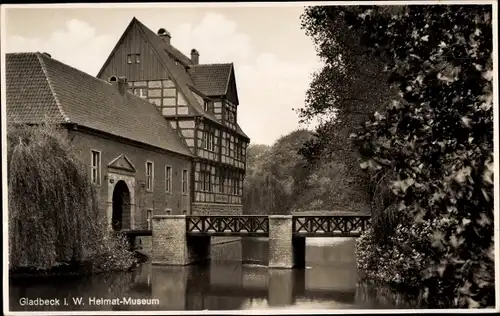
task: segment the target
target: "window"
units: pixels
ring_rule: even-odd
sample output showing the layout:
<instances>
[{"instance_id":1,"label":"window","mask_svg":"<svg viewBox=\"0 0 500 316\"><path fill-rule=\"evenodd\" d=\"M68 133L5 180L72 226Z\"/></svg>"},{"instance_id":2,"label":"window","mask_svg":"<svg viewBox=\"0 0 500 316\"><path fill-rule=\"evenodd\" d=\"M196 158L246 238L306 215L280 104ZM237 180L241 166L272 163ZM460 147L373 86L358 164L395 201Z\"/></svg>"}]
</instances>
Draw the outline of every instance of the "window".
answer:
<instances>
[{"instance_id":1,"label":"window","mask_svg":"<svg viewBox=\"0 0 500 316\"><path fill-rule=\"evenodd\" d=\"M140 63L140 54L127 54L127 63L129 64L136 63L136 64Z\"/></svg>"},{"instance_id":2,"label":"window","mask_svg":"<svg viewBox=\"0 0 500 316\"><path fill-rule=\"evenodd\" d=\"M204 101L204 109L206 112L211 111L212 111L212 103L209 101Z\"/></svg>"},{"instance_id":3,"label":"window","mask_svg":"<svg viewBox=\"0 0 500 316\"><path fill-rule=\"evenodd\" d=\"M150 209L148 209L146 213L146 220L147 226L147 230L151 230L152 228L152 210Z\"/></svg>"},{"instance_id":4,"label":"window","mask_svg":"<svg viewBox=\"0 0 500 316\"><path fill-rule=\"evenodd\" d=\"M202 147L205 149L207 149L208 145L208 133L207 131L203 131L202 142Z\"/></svg>"},{"instance_id":5,"label":"window","mask_svg":"<svg viewBox=\"0 0 500 316\"><path fill-rule=\"evenodd\" d=\"M200 173L201 187L201 191L206 191L211 192L211 173L208 171L201 171Z\"/></svg>"},{"instance_id":6,"label":"window","mask_svg":"<svg viewBox=\"0 0 500 316\"><path fill-rule=\"evenodd\" d=\"M154 175L153 162L146 162L146 179L147 177L146 185L146 189L149 191L153 191L153 183Z\"/></svg>"},{"instance_id":7,"label":"window","mask_svg":"<svg viewBox=\"0 0 500 316\"><path fill-rule=\"evenodd\" d=\"M92 150L91 153L91 182L94 184L99 185L101 184L100 177L101 172L100 168L101 162L100 152L98 151Z\"/></svg>"},{"instance_id":8,"label":"window","mask_svg":"<svg viewBox=\"0 0 500 316\"><path fill-rule=\"evenodd\" d=\"M184 169L182 172L182 194L187 194L188 192L188 170Z\"/></svg>"},{"instance_id":9,"label":"window","mask_svg":"<svg viewBox=\"0 0 500 316\"><path fill-rule=\"evenodd\" d=\"M204 131L203 134L203 148L208 150L210 151L214 151L215 147L215 136L213 132L214 131Z\"/></svg>"},{"instance_id":10,"label":"window","mask_svg":"<svg viewBox=\"0 0 500 316\"><path fill-rule=\"evenodd\" d=\"M224 183L225 181L224 174L225 173L221 172L219 178L219 193L224 193Z\"/></svg>"},{"instance_id":11,"label":"window","mask_svg":"<svg viewBox=\"0 0 500 316\"><path fill-rule=\"evenodd\" d=\"M240 179L238 179L240 178L236 179L236 190L235 194L239 195L240 193Z\"/></svg>"},{"instance_id":12,"label":"window","mask_svg":"<svg viewBox=\"0 0 500 316\"><path fill-rule=\"evenodd\" d=\"M131 64L133 63L140 64L141 62L141 54L127 54L127 64Z\"/></svg>"},{"instance_id":13,"label":"window","mask_svg":"<svg viewBox=\"0 0 500 316\"><path fill-rule=\"evenodd\" d=\"M145 99L147 96L147 89L145 88L138 88L134 89L134 94L140 97Z\"/></svg>"},{"instance_id":14,"label":"window","mask_svg":"<svg viewBox=\"0 0 500 316\"><path fill-rule=\"evenodd\" d=\"M210 151L214 151L214 133L212 132L208 132L208 144L207 149Z\"/></svg>"},{"instance_id":15,"label":"window","mask_svg":"<svg viewBox=\"0 0 500 316\"><path fill-rule=\"evenodd\" d=\"M230 156L230 140L229 135L227 135L225 141L225 145L227 156Z\"/></svg>"},{"instance_id":16,"label":"window","mask_svg":"<svg viewBox=\"0 0 500 316\"><path fill-rule=\"evenodd\" d=\"M165 192L170 193L172 193L172 167L170 166L165 166Z\"/></svg>"},{"instance_id":17,"label":"window","mask_svg":"<svg viewBox=\"0 0 500 316\"><path fill-rule=\"evenodd\" d=\"M235 179L233 178L231 178L230 185L230 194L233 194L234 196L236 187Z\"/></svg>"}]
</instances>

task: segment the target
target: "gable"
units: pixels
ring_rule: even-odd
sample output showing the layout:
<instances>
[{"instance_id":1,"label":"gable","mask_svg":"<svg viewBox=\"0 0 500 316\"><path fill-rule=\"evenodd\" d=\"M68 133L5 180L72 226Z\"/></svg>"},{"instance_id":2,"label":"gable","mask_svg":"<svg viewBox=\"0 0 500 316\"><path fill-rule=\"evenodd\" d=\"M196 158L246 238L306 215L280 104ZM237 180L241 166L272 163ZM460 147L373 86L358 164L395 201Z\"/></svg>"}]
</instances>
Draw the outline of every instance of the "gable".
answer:
<instances>
[{"instance_id":1,"label":"gable","mask_svg":"<svg viewBox=\"0 0 500 316\"><path fill-rule=\"evenodd\" d=\"M140 26L133 20L124 32L107 59L97 76L99 79L107 80L113 75L126 77L128 81L138 81L145 80L149 78L153 78L159 80L169 78L168 73L160 60L154 51L154 48L141 31ZM136 54L139 54L139 64L135 61ZM127 63L130 55L131 63Z\"/></svg>"},{"instance_id":2,"label":"gable","mask_svg":"<svg viewBox=\"0 0 500 316\"><path fill-rule=\"evenodd\" d=\"M105 80L114 75L126 77L129 84L129 92L134 94L147 96L149 101L154 104L163 116L188 116L199 115L203 105L197 104L182 77L182 72L185 72L182 65L176 64L164 47L168 46L153 32L147 28L134 17L100 71L98 77ZM139 64L135 63L134 54L140 54ZM128 63L128 55L132 55L132 62Z\"/></svg>"},{"instance_id":3,"label":"gable","mask_svg":"<svg viewBox=\"0 0 500 316\"><path fill-rule=\"evenodd\" d=\"M134 173L135 173L136 170L134 166L130 160L125 155L121 154L119 156L114 159L109 163L107 167L112 169L116 169L128 171Z\"/></svg>"}]
</instances>

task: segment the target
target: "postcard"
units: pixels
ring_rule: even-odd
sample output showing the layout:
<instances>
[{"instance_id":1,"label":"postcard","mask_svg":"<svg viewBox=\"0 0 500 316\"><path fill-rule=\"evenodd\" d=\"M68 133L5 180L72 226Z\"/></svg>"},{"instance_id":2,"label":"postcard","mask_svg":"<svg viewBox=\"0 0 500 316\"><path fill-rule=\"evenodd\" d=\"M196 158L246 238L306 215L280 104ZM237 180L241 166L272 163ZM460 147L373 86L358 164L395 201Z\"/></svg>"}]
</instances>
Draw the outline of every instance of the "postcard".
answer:
<instances>
[{"instance_id":1,"label":"postcard","mask_svg":"<svg viewBox=\"0 0 500 316\"><path fill-rule=\"evenodd\" d=\"M4 284L4 313L9 315L127 314L282 314L484 312L494 312L499 307L498 220L498 20L496 1L357 1L341 2L19 4L6 4L1 7L1 85Z\"/></svg>"}]
</instances>

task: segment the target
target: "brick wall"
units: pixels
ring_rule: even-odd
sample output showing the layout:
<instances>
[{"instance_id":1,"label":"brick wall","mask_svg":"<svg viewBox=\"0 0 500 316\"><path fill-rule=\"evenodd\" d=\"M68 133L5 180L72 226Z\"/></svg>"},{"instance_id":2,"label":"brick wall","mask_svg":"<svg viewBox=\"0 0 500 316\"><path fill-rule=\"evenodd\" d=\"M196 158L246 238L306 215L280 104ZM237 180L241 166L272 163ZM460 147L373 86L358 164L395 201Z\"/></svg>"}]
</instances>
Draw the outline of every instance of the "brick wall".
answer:
<instances>
[{"instance_id":1,"label":"brick wall","mask_svg":"<svg viewBox=\"0 0 500 316\"><path fill-rule=\"evenodd\" d=\"M88 166L90 173L91 163L91 150L101 151L101 184L99 190L101 211L106 214L110 197L108 191L109 182L108 169L108 164L122 154L130 160L136 169L136 173L132 174L136 181L135 187L128 190L135 190L135 214L134 220L136 229L147 229L147 210L153 210L153 214L166 214L166 209L171 209L171 214L177 214L190 213L190 194L183 195L181 189L182 173L183 169L191 170L191 163L186 157L146 147L119 139L97 134L92 134L81 131L70 131L68 135L82 161ZM146 161L152 161L154 165L154 183L152 192L147 192L143 186L146 181ZM170 165L172 169L172 193L165 193L165 165Z\"/></svg>"},{"instance_id":2,"label":"brick wall","mask_svg":"<svg viewBox=\"0 0 500 316\"><path fill-rule=\"evenodd\" d=\"M243 215L243 206L236 204L228 204L210 203L206 203L192 202L192 215Z\"/></svg>"}]
</instances>

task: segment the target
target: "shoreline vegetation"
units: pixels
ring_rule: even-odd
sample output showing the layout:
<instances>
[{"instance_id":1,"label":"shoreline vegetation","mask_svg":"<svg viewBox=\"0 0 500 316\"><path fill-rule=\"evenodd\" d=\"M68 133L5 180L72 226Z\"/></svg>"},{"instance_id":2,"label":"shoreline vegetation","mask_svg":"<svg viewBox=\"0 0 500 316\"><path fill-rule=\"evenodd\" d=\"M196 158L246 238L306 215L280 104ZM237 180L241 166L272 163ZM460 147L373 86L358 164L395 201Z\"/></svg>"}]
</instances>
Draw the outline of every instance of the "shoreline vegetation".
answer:
<instances>
[{"instance_id":1,"label":"shoreline vegetation","mask_svg":"<svg viewBox=\"0 0 500 316\"><path fill-rule=\"evenodd\" d=\"M340 165L350 164L345 178L356 181L369 197L363 201L372 214L372 229L364 233L356 242L357 265L367 280L417 294L420 305L432 308L479 308L495 306L493 192L493 110L492 7L488 5L461 6L403 5L399 6L308 6L301 18L302 27L315 44L318 56L322 58L323 68L314 73L306 98L305 107L298 112L304 122L321 118L312 140L306 143L301 151L308 165L321 169L329 162ZM333 186L329 193L342 198L353 185ZM338 177L332 177L325 182L338 183Z\"/></svg>"},{"instance_id":2,"label":"shoreline vegetation","mask_svg":"<svg viewBox=\"0 0 500 316\"><path fill-rule=\"evenodd\" d=\"M84 275L115 271L125 271L134 267L137 263L134 253L129 250L129 244L125 237L117 235L107 230L106 222L99 212L98 196L95 188L90 181L87 171L77 152L66 139L65 130L54 125L46 124L31 126L19 124L9 124L7 136L8 150L9 243L9 274L12 278Z\"/></svg>"},{"instance_id":3,"label":"shoreline vegetation","mask_svg":"<svg viewBox=\"0 0 500 316\"><path fill-rule=\"evenodd\" d=\"M492 15L491 6L414 6L308 6L301 17L302 27L315 44L318 56L322 58L323 68L313 74L306 96L305 107L297 111L304 124L316 118L321 122L315 131L297 130L281 137L271 146L250 144L247 154L247 174L245 178L244 211L251 215L256 209L261 214L299 213L305 210L324 210L328 213L342 212L371 213L373 228L356 240L357 265L367 281L411 294L417 306L433 308L475 308L495 306L493 207L493 171Z\"/></svg>"}]
</instances>

